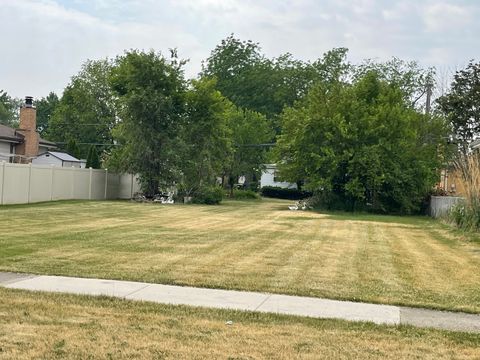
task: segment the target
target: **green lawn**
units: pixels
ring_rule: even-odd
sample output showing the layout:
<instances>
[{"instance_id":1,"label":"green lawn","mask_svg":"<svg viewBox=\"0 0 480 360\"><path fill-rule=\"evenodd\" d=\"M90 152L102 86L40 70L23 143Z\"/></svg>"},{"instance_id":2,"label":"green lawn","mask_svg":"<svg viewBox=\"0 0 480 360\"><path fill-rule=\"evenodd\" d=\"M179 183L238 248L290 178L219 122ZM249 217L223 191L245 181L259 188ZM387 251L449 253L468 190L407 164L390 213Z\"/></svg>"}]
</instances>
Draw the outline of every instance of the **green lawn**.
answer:
<instances>
[{"instance_id":1,"label":"green lawn","mask_svg":"<svg viewBox=\"0 0 480 360\"><path fill-rule=\"evenodd\" d=\"M460 238L444 226L428 218L337 214L327 215L311 212L295 212L287 210L288 202L264 200L247 202L228 202L220 206L138 204L127 202L64 202L33 205L0 207L0 271L11 271L134 280L160 283L271 292L393 304L402 304L475 312L480 313L480 246Z\"/></svg>"},{"instance_id":2,"label":"green lawn","mask_svg":"<svg viewBox=\"0 0 480 360\"><path fill-rule=\"evenodd\" d=\"M0 359L227 359L414 359L478 359L480 344L480 334L455 333L407 327L392 327L361 323L291 317L266 314L204 309L124 301L117 299L26 292L0 288ZM227 325L226 321L233 321L233 325Z\"/></svg>"}]
</instances>

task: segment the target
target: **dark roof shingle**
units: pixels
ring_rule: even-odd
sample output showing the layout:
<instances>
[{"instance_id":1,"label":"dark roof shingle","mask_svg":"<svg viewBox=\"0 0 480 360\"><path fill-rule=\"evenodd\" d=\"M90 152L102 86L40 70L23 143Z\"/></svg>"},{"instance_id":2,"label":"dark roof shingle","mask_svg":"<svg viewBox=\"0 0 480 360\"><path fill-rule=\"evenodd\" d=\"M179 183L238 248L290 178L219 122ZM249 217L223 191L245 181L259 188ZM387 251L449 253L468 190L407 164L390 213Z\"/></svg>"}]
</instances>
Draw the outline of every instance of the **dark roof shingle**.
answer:
<instances>
[{"instance_id":1,"label":"dark roof shingle","mask_svg":"<svg viewBox=\"0 0 480 360\"><path fill-rule=\"evenodd\" d=\"M22 142L24 138L24 136L16 132L16 130L10 127L3 125L0 124L0 139L3 139L16 142Z\"/></svg>"}]
</instances>

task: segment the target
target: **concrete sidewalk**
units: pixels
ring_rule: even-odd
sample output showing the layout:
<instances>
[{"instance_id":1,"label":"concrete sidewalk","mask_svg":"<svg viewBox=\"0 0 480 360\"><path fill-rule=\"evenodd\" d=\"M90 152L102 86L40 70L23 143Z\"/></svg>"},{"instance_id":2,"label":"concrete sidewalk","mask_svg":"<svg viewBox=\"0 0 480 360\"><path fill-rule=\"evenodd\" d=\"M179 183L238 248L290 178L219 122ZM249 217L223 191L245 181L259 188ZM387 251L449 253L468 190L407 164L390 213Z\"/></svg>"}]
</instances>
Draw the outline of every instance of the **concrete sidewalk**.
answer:
<instances>
[{"instance_id":1,"label":"concrete sidewalk","mask_svg":"<svg viewBox=\"0 0 480 360\"><path fill-rule=\"evenodd\" d=\"M430 327L455 331L480 332L480 315L419 309L395 306L331 300L317 298L247 292L164 285L138 282L81 278L57 276L40 276L10 273L0 273L0 285L8 288L38 291L56 292L89 295L106 295L130 300L145 301L160 303L263 312L312 317L317 318L330 318L354 321L367 321L379 324L397 325L404 324L422 327Z\"/></svg>"}]
</instances>

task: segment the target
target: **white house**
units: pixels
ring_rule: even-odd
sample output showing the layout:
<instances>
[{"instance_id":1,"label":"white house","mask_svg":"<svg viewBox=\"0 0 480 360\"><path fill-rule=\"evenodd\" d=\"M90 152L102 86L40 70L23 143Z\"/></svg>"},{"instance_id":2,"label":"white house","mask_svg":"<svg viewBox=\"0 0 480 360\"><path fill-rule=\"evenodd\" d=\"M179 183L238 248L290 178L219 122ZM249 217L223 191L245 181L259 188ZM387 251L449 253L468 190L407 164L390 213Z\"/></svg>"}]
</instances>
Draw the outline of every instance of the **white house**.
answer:
<instances>
[{"instance_id":1,"label":"white house","mask_svg":"<svg viewBox=\"0 0 480 360\"><path fill-rule=\"evenodd\" d=\"M264 164L265 168L262 172L260 183L260 187L270 186L291 189L297 189L297 185L295 184L279 180L277 174L277 168L276 164Z\"/></svg>"},{"instance_id":2,"label":"white house","mask_svg":"<svg viewBox=\"0 0 480 360\"><path fill-rule=\"evenodd\" d=\"M61 167L67 167L86 168L86 160L81 160L74 157L66 153L60 152L51 151L47 151L42 154L38 155L37 157L32 160L32 164L41 165L51 165Z\"/></svg>"}]
</instances>

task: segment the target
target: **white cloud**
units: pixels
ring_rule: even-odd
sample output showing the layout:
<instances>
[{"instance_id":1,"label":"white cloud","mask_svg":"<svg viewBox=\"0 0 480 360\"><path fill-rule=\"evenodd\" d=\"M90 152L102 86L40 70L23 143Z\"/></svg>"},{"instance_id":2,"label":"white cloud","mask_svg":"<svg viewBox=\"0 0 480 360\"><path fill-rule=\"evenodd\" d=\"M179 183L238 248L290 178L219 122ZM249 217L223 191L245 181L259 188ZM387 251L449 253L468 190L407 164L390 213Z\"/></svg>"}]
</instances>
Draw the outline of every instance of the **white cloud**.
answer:
<instances>
[{"instance_id":1,"label":"white cloud","mask_svg":"<svg viewBox=\"0 0 480 360\"><path fill-rule=\"evenodd\" d=\"M424 20L428 31L435 32L458 30L465 28L472 20L472 15L468 8L452 4L438 2L440 3L434 3L426 7L425 12L425 18Z\"/></svg>"},{"instance_id":2,"label":"white cloud","mask_svg":"<svg viewBox=\"0 0 480 360\"><path fill-rule=\"evenodd\" d=\"M181 56L192 59L187 68L187 75L194 76L200 69L201 60L205 59L216 44L231 33L243 39L250 39L260 43L268 56L277 56L288 51L298 58L314 60L333 47L349 47L351 60L356 62L366 58L388 59L392 56L418 60L425 65L454 66L478 55L480 25L472 20L480 16L480 4L472 0L423 0L321 0L93 0L0 0L0 30L2 34L2 47L0 51L0 88L16 96L32 95L43 96L50 90L60 92L86 59L114 56L129 48L154 49L166 52L168 48L177 47Z\"/></svg>"},{"instance_id":3,"label":"white cloud","mask_svg":"<svg viewBox=\"0 0 480 360\"><path fill-rule=\"evenodd\" d=\"M61 93L71 76L78 72L82 63L88 59L112 57L130 48L151 49L160 50L165 53L169 49L181 44L180 56L187 52L194 57L195 62L199 62L204 54L199 54L200 46L196 38L171 24L153 24L132 22L112 23L76 10L68 9L52 1L36 1L24 0L13 2L0 0L0 26L3 33L8 32L9 36L2 36L2 48L0 52L0 88L18 97L26 95L43 96L52 90Z\"/></svg>"}]
</instances>

